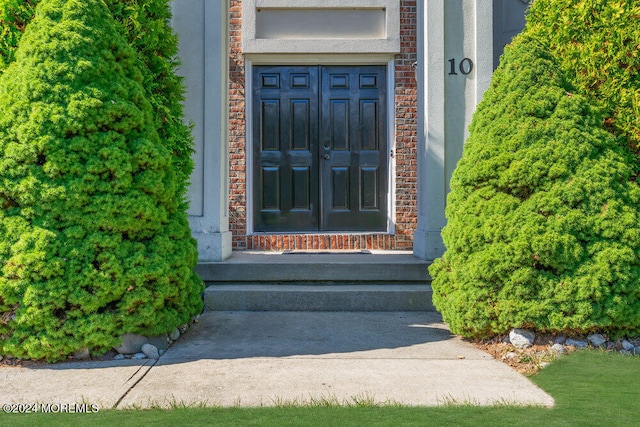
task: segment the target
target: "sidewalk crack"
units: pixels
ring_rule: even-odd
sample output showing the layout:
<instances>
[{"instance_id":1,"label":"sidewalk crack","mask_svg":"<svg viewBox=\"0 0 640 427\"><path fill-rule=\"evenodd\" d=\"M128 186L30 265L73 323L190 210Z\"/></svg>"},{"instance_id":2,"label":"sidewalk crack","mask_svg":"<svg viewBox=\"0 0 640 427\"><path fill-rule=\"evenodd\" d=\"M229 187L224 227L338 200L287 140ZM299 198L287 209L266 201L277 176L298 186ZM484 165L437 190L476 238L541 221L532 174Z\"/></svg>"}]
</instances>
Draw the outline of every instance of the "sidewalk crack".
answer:
<instances>
[{"instance_id":1,"label":"sidewalk crack","mask_svg":"<svg viewBox=\"0 0 640 427\"><path fill-rule=\"evenodd\" d=\"M142 381L151 370L158 363L160 359L155 359L150 365L146 364L139 367L139 369L134 372L128 379L125 384L135 377L143 368L148 367L144 373L129 387L128 387L112 407L111 409L113 410L117 409L120 404L133 389Z\"/></svg>"}]
</instances>

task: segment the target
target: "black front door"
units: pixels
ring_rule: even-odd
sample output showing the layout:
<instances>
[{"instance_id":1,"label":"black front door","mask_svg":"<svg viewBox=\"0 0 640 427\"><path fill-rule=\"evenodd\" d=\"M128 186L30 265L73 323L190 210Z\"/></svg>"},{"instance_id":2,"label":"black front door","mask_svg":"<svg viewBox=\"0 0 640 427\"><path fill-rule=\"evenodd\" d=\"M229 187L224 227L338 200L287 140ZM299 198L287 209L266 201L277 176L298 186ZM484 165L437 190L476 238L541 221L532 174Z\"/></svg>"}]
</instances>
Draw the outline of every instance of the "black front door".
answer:
<instances>
[{"instance_id":1,"label":"black front door","mask_svg":"<svg viewBox=\"0 0 640 427\"><path fill-rule=\"evenodd\" d=\"M383 231L387 230L388 157L386 114L386 66L286 66L255 66L253 70L253 174L254 230L258 232Z\"/></svg>"}]
</instances>

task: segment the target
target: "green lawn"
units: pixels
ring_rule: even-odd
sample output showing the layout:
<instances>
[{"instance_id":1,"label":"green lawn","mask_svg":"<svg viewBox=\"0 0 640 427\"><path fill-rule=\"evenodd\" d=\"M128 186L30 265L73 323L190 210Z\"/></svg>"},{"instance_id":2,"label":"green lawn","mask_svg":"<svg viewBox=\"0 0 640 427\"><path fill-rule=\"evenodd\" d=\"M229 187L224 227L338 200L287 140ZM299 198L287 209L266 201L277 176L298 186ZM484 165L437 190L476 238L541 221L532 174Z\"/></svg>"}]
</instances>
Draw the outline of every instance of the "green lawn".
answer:
<instances>
[{"instance_id":1,"label":"green lawn","mask_svg":"<svg viewBox=\"0 0 640 427\"><path fill-rule=\"evenodd\" d=\"M555 407L550 409L531 407L498 407L452 406L431 408L399 407L377 407L373 406L353 407L320 406L312 407L238 408L202 408L163 410L118 411L102 411L96 414L70 414L0 415L0 425L14 426L27 425L67 426L130 425L166 425L273 426L414 426L418 425L475 426L640 426L640 358L595 351L581 351L559 359L533 377L533 381L552 395L556 401Z\"/></svg>"}]
</instances>

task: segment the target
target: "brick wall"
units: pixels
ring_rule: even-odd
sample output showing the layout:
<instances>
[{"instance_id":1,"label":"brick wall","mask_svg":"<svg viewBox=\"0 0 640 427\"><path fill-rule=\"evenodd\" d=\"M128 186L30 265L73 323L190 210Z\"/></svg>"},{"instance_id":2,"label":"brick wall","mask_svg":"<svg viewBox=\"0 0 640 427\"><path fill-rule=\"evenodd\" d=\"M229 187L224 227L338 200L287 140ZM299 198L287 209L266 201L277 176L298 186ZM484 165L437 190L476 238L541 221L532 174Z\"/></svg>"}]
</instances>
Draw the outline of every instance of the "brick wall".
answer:
<instances>
[{"instance_id":1,"label":"brick wall","mask_svg":"<svg viewBox=\"0 0 640 427\"><path fill-rule=\"evenodd\" d=\"M238 0L230 0L230 21L229 25L230 37L229 61L230 65L229 76L230 80L229 95L229 155L230 165L229 218L234 250L247 248L246 225L246 181L245 102L244 83L245 85L244 60L241 50L242 39L241 35L242 27L242 2Z\"/></svg>"},{"instance_id":2,"label":"brick wall","mask_svg":"<svg viewBox=\"0 0 640 427\"><path fill-rule=\"evenodd\" d=\"M396 143L395 154L396 175L395 194L396 214L395 234L339 234L261 235L247 236L246 221L247 217L246 204L246 144L244 75L244 60L241 50L242 5L240 0L230 0L230 121L229 125L230 175L230 229L233 235L233 249L272 250L297 249L394 249L411 250L417 219L416 185L417 181L416 152L417 133L416 110L416 83L412 64L416 59L417 37L416 20L416 0L401 0L401 53L395 56Z\"/></svg>"},{"instance_id":3,"label":"brick wall","mask_svg":"<svg viewBox=\"0 0 640 427\"><path fill-rule=\"evenodd\" d=\"M417 13L416 0L401 0L401 12L400 16L401 24L401 54L397 55L395 59L396 68L395 72L396 120L396 234L395 249L411 249L413 244L413 236L417 223L417 167L416 162L417 140L417 91L415 75L412 65L416 60L417 44Z\"/></svg>"}]
</instances>

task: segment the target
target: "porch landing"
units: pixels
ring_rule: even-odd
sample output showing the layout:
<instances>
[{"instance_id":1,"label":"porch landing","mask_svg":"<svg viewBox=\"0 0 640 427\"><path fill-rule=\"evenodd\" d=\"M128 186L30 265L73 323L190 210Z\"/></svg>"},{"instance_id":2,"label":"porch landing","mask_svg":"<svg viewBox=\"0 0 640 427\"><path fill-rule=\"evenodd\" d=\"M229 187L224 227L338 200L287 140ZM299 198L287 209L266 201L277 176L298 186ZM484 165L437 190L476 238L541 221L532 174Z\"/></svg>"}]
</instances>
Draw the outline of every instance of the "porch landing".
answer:
<instances>
[{"instance_id":1,"label":"porch landing","mask_svg":"<svg viewBox=\"0 0 640 427\"><path fill-rule=\"evenodd\" d=\"M229 259L223 262L198 264L196 271L207 285L205 293L206 311L432 311L430 279L427 270L429 263L417 258L407 251L373 251L367 254L339 251L330 251L294 253L238 251Z\"/></svg>"}]
</instances>

